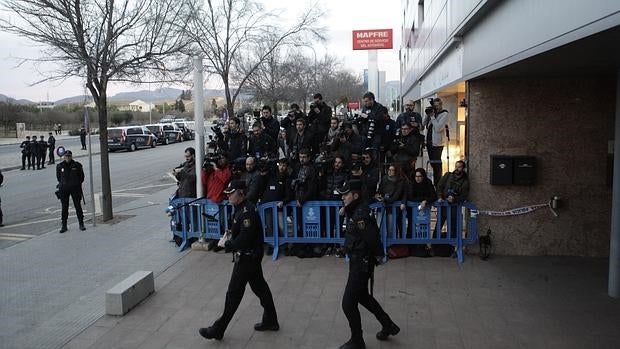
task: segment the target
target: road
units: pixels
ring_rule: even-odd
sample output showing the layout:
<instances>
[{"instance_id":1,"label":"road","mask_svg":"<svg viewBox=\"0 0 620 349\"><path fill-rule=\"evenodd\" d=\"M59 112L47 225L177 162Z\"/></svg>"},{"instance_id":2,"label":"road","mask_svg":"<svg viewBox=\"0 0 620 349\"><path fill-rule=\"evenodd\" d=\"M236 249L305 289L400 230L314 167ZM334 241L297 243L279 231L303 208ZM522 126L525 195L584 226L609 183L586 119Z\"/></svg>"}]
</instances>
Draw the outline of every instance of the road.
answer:
<instances>
[{"instance_id":1,"label":"road","mask_svg":"<svg viewBox=\"0 0 620 349\"><path fill-rule=\"evenodd\" d=\"M24 171L16 170L4 172L4 183L0 191L4 216L4 227L0 228L0 249L28 240L35 236L60 229L60 203L53 194L57 183L54 165L39 171ZM174 184L174 180L168 175L172 168L184 161L183 152L186 147L194 146L194 142L184 142L165 146L159 146L153 149L144 149L134 152L119 152L110 154L111 181L113 190L113 206L117 206L158 191ZM89 182L88 157L76 158L84 167L86 178L83 186L86 201L85 214L88 220L91 216ZM100 167L99 156L93 156L94 192L101 192ZM71 202L69 224L76 222L75 213ZM67 145L76 141L79 148L79 140L70 139ZM2 146L0 152L9 147Z\"/></svg>"},{"instance_id":2,"label":"road","mask_svg":"<svg viewBox=\"0 0 620 349\"><path fill-rule=\"evenodd\" d=\"M76 149L80 149L81 145L79 137L71 137L71 138L56 140L56 147L62 146L66 149L70 149L72 150ZM0 157L7 155L13 155L19 158L21 156L20 153L19 144L2 144L0 147ZM99 137L96 135L91 136L91 140L93 148L93 151L98 152L99 150ZM47 141L47 134L45 138ZM87 142L88 145L88 139Z\"/></svg>"}]
</instances>

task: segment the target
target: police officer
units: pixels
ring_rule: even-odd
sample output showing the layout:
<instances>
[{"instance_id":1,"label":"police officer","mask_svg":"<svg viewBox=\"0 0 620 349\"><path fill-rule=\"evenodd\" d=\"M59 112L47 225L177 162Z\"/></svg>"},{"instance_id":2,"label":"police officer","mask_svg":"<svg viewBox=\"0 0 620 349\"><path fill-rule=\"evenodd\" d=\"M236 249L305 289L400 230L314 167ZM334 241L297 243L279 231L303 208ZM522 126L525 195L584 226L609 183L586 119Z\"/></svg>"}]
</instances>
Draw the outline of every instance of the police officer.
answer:
<instances>
[{"instance_id":1,"label":"police officer","mask_svg":"<svg viewBox=\"0 0 620 349\"><path fill-rule=\"evenodd\" d=\"M43 135L41 135L40 138L38 146L39 146L38 149L37 164L40 164L40 169L45 169L45 160L47 152L48 144Z\"/></svg>"},{"instance_id":2,"label":"police officer","mask_svg":"<svg viewBox=\"0 0 620 349\"><path fill-rule=\"evenodd\" d=\"M38 151L39 147L37 139L37 136L32 136L32 139L30 145L30 161L32 165L33 170L41 169L40 168L40 164L41 163L37 164L38 160ZM37 165L36 167L34 166Z\"/></svg>"},{"instance_id":3,"label":"police officer","mask_svg":"<svg viewBox=\"0 0 620 349\"><path fill-rule=\"evenodd\" d=\"M261 263L263 255L263 233L260 218L253 205L245 199L246 186L244 180L233 180L224 192L228 195L229 202L234 205L233 221L231 225L231 238L224 243L226 251L233 251L234 266L226 296L224 311L221 317L210 327L200 328L199 332L204 338L221 340L228 325L242 300L246 285L249 283L252 290L259 298L264 310L262 321L254 325L254 329L258 331L279 331L279 325L271 292L264 278Z\"/></svg>"},{"instance_id":4,"label":"police officer","mask_svg":"<svg viewBox=\"0 0 620 349\"><path fill-rule=\"evenodd\" d=\"M27 159L28 167L28 171L30 168L31 164L30 155L30 151L31 145L30 136L26 136L26 140L23 141L20 145L22 156L22 166L21 170L25 170L26 168L26 161Z\"/></svg>"},{"instance_id":5,"label":"police officer","mask_svg":"<svg viewBox=\"0 0 620 349\"><path fill-rule=\"evenodd\" d=\"M351 331L351 339L343 345L339 349L354 349L365 348L362 332L361 321L358 304L362 305L375 315L383 327L376 335L377 340L386 340L389 335L396 335L401 330L390 318L388 314L384 311L372 294L372 286L374 270L378 256L383 256L383 249L376 221L370 215L370 211L366 202L362 200L361 193L362 186L360 181L352 180L345 183L338 191L342 196L346 218L345 251L349 258L349 274L343 297L342 308L348 320ZM369 293L368 283L371 280L371 293Z\"/></svg>"},{"instance_id":6,"label":"police officer","mask_svg":"<svg viewBox=\"0 0 620 349\"><path fill-rule=\"evenodd\" d=\"M63 233L67 231L67 225L69 201L69 197L71 197L75 208L79 223L79 229L83 231L86 230L83 219L84 218L81 203L83 193L81 187L84 180L84 174L82 166L80 163L73 160L71 151L67 150L64 154L64 161L60 163L56 166L56 175L58 182L58 195L62 205L62 211L61 215L62 225L60 233Z\"/></svg>"},{"instance_id":7,"label":"police officer","mask_svg":"<svg viewBox=\"0 0 620 349\"><path fill-rule=\"evenodd\" d=\"M49 132L49 136L47 141L47 145L49 150L49 160L48 164L50 164L50 165L55 163L54 155L55 147L55 138L52 134L52 132Z\"/></svg>"}]
</instances>

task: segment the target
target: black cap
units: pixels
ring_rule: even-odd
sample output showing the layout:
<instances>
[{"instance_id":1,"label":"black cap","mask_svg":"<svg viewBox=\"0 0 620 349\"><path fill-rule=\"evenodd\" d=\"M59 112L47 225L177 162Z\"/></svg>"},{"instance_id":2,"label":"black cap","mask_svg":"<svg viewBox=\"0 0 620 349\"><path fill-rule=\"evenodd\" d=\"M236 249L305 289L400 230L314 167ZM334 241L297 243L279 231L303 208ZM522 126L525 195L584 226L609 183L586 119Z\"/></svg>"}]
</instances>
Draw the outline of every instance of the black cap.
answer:
<instances>
[{"instance_id":1,"label":"black cap","mask_svg":"<svg viewBox=\"0 0 620 349\"><path fill-rule=\"evenodd\" d=\"M50 135L52 135L52 132L47 133Z\"/></svg>"},{"instance_id":2,"label":"black cap","mask_svg":"<svg viewBox=\"0 0 620 349\"><path fill-rule=\"evenodd\" d=\"M72 151L68 150L66 150L63 155L63 156L68 155L72 156Z\"/></svg>"},{"instance_id":3,"label":"black cap","mask_svg":"<svg viewBox=\"0 0 620 349\"><path fill-rule=\"evenodd\" d=\"M246 189L246 184L244 180L234 180L230 182L228 186L224 191L225 194L230 194L234 192L235 190L240 189Z\"/></svg>"},{"instance_id":4,"label":"black cap","mask_svg":"<svg viewBox=\"0 0 620 349\"><path fill-rule=\"evenodd\" d=\"M356 192L361 192L361 181L357 180L351 180L346 182L339 188L337 190L339 194L345 194L351 191Z\"/></svg>"},{"instance_id":5,"label":"black cap","mask_svg":"<svg viewBox=\"0 0 620 349\"><path fill-rule=\"evenodd\" d=\"M289 160L286 158L282 158L278 160L278 164L284 164L289 165Z\"/></svg>"}]
</instances>

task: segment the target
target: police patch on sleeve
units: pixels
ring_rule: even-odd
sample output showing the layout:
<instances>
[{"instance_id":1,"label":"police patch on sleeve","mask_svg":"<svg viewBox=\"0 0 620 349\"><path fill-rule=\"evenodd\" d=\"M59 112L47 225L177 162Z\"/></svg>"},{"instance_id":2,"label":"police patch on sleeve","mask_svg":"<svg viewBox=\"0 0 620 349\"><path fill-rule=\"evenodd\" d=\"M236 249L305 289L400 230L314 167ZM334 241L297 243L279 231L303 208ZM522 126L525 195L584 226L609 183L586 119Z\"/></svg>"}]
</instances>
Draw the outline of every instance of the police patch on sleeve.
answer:
<instances>
[{"instance_id":1,"label":"police patch on sleeve","mask_svg":"<svg viewBox=\"0 0 620 349\"><path fill-rule=\"evenodd\" d=\"M366 222L363 220L356 222L358 229L362 230L366 228Z\"/></svg>"},{"instance_id":2,"label":"police patch on sleeve","mask_svg":"<svg viewBox=\"0 0 620 349\"><path fill-rule=\"evenodd\" d=\"M249 219L245 219L244 218L243 223L244 228L249 228L251 225L251 220Z\"/></svg>"}]
</instances>

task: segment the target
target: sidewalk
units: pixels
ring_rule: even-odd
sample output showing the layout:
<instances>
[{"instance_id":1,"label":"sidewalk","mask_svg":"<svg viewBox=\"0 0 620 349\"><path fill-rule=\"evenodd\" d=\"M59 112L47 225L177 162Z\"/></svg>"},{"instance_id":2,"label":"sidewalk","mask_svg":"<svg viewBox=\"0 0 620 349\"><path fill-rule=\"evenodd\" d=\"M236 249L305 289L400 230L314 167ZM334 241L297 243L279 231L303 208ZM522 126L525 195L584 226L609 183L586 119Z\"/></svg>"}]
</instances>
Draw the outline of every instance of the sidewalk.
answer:
<instances>
[{"instance_id":1,"label":"sidewalk","mask_svg":"<svg viewBox=\"0 0 620 349\"><path fill-rule=\"evenodd\" d=\"M378 342L374 337L380 325L365 309L361 308L365 340L369 348L619 348L620 301L609 298L606 294L607 260L563 257L496 257L486 263L474 256L469 256L461 267L449 258L409 258L393 260L376 271L375 296L401 328L400 334L385 342ZM279 332L262 333L253 330L253 324L261 319L261 306L249 288L222 341L208 341L199 336L198 328L208 326L221 314L232 266L230 254L192 251L155 279L156 293L123 317L104 316L68 343L64 348L279 348L336 348L348 339L349 329L340 304L348 269L343 259L328 257L315 259L281 258L276 262L263 258L264 273L273 293L281 327Z\"/></svg>"},{"instance_id":2,"label":"sidewalk","mask_svg":"<svg viewBox=\"0 0 620 349\"><path fill-rule=\"evenodd\" d=\"M115 222L111 224L99 224L94 228L87 219L87 231L80 232L75 224L69 226L69 232L58 234L58 223L49 224L50 232L0 251L0 343L0 348L59 348L92 324L104 314L105 304L105 291L137 270L151 270L158 276L186 254L177 252L175 244L169 242L169 221L164 212L171 187L115 208Z\"/></svg>"}]
</instances>

